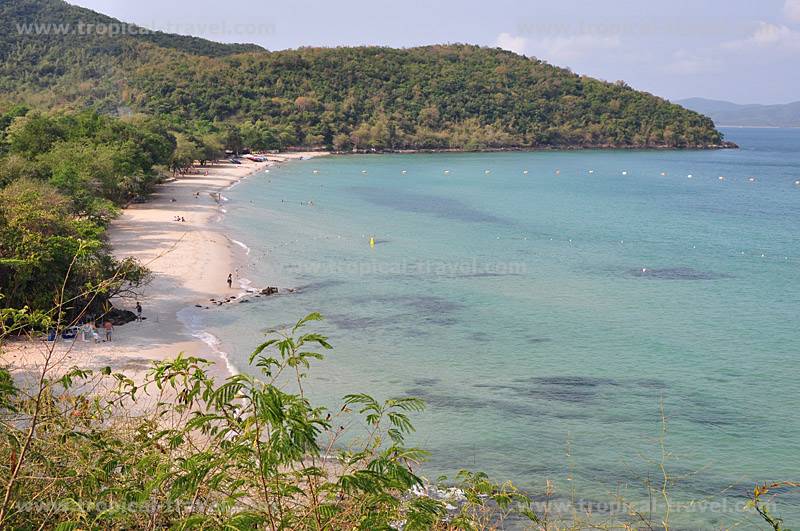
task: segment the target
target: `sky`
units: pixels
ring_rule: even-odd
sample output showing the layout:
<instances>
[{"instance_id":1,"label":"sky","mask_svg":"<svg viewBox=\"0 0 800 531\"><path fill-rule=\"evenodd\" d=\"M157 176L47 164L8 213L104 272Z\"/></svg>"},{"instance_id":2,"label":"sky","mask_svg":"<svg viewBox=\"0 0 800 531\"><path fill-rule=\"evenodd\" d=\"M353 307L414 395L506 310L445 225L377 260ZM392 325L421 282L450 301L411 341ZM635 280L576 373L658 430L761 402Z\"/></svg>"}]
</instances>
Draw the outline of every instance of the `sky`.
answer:
<instances>
[{"instance_id":1,"label":"sky","mask_svg":"<svg viewBox=\"0 0 800 531\"><path fill-rule=\"evenodd\" d=\"M310 46L381 45L401 47L440 43L467 43L500 47L609 81L623 80L634 87L673 100L691 97L703 97L743 103L784 103L800 100L800 0L437 0L348 0L326 1L292 0L202 0L182 1L156 0L67 0L73 3L152 29L199 36L222 42L251 42L272 50Z\"/></svg>"}]
</instances>

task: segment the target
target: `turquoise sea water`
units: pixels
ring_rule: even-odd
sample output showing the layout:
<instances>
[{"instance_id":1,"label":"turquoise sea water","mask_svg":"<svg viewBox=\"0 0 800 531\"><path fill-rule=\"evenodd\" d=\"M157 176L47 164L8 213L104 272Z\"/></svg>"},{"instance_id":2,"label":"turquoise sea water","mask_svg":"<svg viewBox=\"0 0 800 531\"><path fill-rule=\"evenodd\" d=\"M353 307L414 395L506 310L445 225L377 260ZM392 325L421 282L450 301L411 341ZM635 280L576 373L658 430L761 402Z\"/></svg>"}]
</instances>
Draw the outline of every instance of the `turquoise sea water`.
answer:
<instances>
[{"instance_id":1,"label":"turquoise sea water","mask_svg":"<svg viewBox=\"0 0 800 531\"><path fill-rule=\"evenodd\" d=\"M245 371L246 356L267 329L283 326L312 311L320 311L335 349L311 374L313 397L334 407L346 392L366 392L382 398L410 394L425 399L429 410L416 417L417 432L411 441L433 452L422 473L431 479L467 465L541 495L551 479L558 497L609 503L619 491L636 503L647 499L643 483L659 481L661 402L667 419L668 470L678 479L670 488L676 502L725 501L725 510L703 505L675 512L673 519L689 528L731 526L744 517L735 510L755 481L799 479L800 473L800 281L800 185L800 130L730 129L726 134L743 149L722 151L605 151L347 156L296 162L254 176L229 191L225 226L231 236L251 248L238 274L258 284L300 288L298 293L227 306L204 313L206 328L220 338L233 364ZM800 496L784 495L778 508L788 520L800 518Z\"/></svg>"}]
</instances>

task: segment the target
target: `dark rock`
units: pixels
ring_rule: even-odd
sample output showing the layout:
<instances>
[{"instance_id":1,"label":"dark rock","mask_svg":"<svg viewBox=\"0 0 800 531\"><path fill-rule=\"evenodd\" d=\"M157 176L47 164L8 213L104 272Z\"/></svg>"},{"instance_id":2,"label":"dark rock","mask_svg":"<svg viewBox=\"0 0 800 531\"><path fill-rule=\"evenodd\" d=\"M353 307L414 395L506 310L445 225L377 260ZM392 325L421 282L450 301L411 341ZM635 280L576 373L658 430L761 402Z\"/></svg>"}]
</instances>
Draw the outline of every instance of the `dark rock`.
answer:
<instances>
[{"instance_id":1,"label":"dark rock","mask_svg":"<svg viewBox=\"0 0 800 531\"><path fill-rule=\"evenodd\" d=\"M276 287L266 287L260 291L261 294L266 295L270 295L277 294L278 292L278 288Z\"/></svg>"},{"instance_id":2,"label":"dark rock","mask_svg":"<svg viewBox=\"0 0 800 531\"><path fill-rule=\"evenodd\" d=\"M103 315L103 320L107 320L111 322L113 326L118 326L123 325L136 320L137 318L136 314L131 311L113 308L104 316Z\"/></svg>"}]
</instances>

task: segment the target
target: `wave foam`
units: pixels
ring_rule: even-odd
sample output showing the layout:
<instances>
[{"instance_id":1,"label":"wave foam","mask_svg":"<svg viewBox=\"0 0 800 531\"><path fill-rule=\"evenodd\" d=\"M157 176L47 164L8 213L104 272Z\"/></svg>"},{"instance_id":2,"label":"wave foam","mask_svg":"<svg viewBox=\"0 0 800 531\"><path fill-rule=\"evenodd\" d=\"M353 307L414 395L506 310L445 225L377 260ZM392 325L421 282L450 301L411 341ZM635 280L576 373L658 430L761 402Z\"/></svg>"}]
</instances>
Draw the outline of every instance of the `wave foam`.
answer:
<instances>
[{"instance_id":1,"label":"wave foam","mask_svg":"<svg viewBox=\"0 0 800 531\"><path fill-rule=\"evenodd\" d=\"M236 375L240 374L239 370L233 365L227 353L221 349L222 344L219 338L213 334L202 328L202 320L200 315L196 312L194 308L186 308L177 312L176 316L194 338L198 339L210 347L213 352L224 362L228 372L232 375Z\"/></svg>"},{"instance_id":2,"label":"wave foam","mask_svg":"<svg viewBox=\"0 0 800 531\"><path fill-rule=\"evenodd\" d=\"M247 245L242 242L232 238L229 238L231 242L239 246L243 249L245 250L246 255L250 255L251 249Z\"/></svg>"}]
</instances>

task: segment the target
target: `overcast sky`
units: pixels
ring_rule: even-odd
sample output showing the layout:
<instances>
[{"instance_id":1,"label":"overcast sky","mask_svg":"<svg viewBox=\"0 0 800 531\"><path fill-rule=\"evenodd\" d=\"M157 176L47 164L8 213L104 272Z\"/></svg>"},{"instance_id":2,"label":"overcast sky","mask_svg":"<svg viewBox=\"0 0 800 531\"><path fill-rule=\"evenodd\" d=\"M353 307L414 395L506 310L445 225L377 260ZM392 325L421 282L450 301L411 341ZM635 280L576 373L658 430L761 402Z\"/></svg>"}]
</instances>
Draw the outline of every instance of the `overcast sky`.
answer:
<instances>
[{"instance_id":1,"label":"overcast sky","mask_svg":"<svg viewBox=\"0 0 800 531\"><path fill-rule=\"evenodd\" d=\"M697 96L746 103L780 103L800 100L800 0L439 0L332 0L324 1L294 0L197 0L189 1L145 0L69 0L73 3L140 25L171 32L196 35L223 42L252 42L272 50L301 47L372 44L405 47L426 44L459 42L501 47L567 67L574 71L612 81L623 79L634 87L671 99Z\"/></svg>"}]
</instances>

